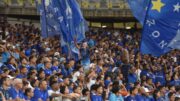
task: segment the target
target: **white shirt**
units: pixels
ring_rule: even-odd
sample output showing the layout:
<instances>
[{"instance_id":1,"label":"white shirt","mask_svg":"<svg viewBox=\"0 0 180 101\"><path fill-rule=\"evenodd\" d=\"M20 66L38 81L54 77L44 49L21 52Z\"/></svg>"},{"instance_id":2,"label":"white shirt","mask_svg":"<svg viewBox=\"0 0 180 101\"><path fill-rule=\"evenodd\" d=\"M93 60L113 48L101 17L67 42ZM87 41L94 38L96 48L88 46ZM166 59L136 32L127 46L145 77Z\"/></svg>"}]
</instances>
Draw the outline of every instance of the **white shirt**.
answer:
<instances>
[{"instance_id":1,"label":"white shirt","mask_svg":"<svg viewBox=\"0 0 180 101\"><path fill-rule=\"evenodd\" d=\"M51 96L53 95L51 94L60 94L60 90L54 91L51 89L52 90L48 90L48 95ZM54 97L54 99L53 97L54 101L62 101L62 96L58 97Z\"/></svg>"},{"instance_id":2,"label":"white shirt","mask_svg":"<svg viewBox=\"0 0 180 101\"><path fill-rule=\"evenodd\" d=\"M75 82L80 75L80 72L78 71L74 73L73 76L73 82Z\"/></svg>"}]
</instances>

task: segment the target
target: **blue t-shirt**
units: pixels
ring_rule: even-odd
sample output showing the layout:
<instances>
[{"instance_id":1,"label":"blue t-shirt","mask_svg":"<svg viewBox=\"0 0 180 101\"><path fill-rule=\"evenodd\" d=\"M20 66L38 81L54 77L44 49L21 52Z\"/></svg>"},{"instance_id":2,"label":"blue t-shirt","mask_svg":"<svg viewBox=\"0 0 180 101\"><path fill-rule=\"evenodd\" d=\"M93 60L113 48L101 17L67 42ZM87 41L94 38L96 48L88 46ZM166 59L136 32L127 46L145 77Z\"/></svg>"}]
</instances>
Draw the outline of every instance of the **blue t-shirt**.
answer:
<instances>
[{"instance_id":1,"label":"blue t-shirt","mask_svg":"<svg viewBox=\"0 0 180 101\"><path fill-rule=\"evenodd\" d=\"M133 83L137 82L138 78L137 80L137 75L135 74L129 74L128 77L128 83Z\"/></svg>"},{"instance_id":2,"label":"blue t-shirt","mask_svg":"<svg viewBox=\"0 0 180 101\"><path fill-rule=\"evenodd\" d=\"M52 66L51 69L53 71L59 72L59 70L58 66Z\"/></svg>"},{"instance_id":3,"label":"blue t-shirt","mask_svg":"<svg viewBox=\"0 0 180 101\"><path fill-rule=\"evenodd\" d=\"M34 93L34 98L33 96L32 101L37 101L38 99L42 99L42 101L47 101L48 97L49 99L48 91L46 90L43 91L39 90L41 89L35 88Z\"/></svg>"},{"instance_id":4,"label":"blue t-shirt","mask_svg":"<svg viewBox=\"0 0 180 101\"><path fill-rule=\"evenodd\" d=\"M96 95L97 94L92 94L91 97L91 101L103 101L103 100L102 96Z\"/></svg>"},{"instance_id":5,"label":"blue t-shirt","mask_svg":"<svg viewBox=\"0 0 180 101\"><path fill-rule=\"evenodd\" d=\"M19 74L15 77L18 78L22 78L20 79L24 78L27 78L27 75Z\"/></svg>"},{"instance_id":6,"label":"blue t-shirt","mask_svg":"<svg viewBox=\"0 0 180 101\"><path fill-rule=\"evenodd\" d=\"M123 97L122 96L118 96L113 93L111 93L109 99L109 101L124 101Z\"/></svg>"},{"instance_id":7,"label":"blue t-shirt","mask_svg":"<svg viewBox=\"0 0 180 101\"><path fill-rule=\"evenodd\" d=\"M160 85L165 85L166 83L165 76L163 72L161 71L157 71L159 72L155 72L155 82L160 82L162 84Z\"/></svg>"},{"instance_id":8,"label":"blue t-shirt","mask_svg":"<svg viewBox=\"0 0 180 101\"><path fill-rule=\"evenodd\" d=\"M51 69L45 69L44 71L46 75L51 75L53 73Z\"/></svg>"},{"instance_id":9,"label":"blue t-shirt","mask_svg":"<svg viewBox=\"0 0 180 101\"><path fill-rule=\"evenodd\" d=\"M10 53L8 52L4 52L1 54L2 58L1 62L4 63L8 62L7 61L10 57Z\"/></svg>"},{"instance_id":10,"label":"blue t-shirt","mask_svg":"<svg viewBox=\"0 0 180 101\"><path fill-rule=\"evenodd\" d=\"M9 90L9 92L10 96L13 100L17 98L24 99L24 95L22 91L21 90L17 92L15 89L16 88L11 87Z\"/></svg>"},{"instance_id":11,"label":"blue t-shirt","mask_svg":"<svg viewBox=\"0 0 180 101\"><path fill-rule=\"evenodd\" d=\"M124 100L127 101L139 101L137 100L136 99L135 95L133 98L133 96L129 96Z\"/></svg>"},{"instance_id":12,"label":"blue t-shirt","mask_svg":"<svg viewBox=\"0 0 180 101\"><path fill-rule=\"evenodd\" d=\"M170 85L179 86L180 84L180 79L178 80L174 80L170 82Z\"/></svg>"}]
</instances>

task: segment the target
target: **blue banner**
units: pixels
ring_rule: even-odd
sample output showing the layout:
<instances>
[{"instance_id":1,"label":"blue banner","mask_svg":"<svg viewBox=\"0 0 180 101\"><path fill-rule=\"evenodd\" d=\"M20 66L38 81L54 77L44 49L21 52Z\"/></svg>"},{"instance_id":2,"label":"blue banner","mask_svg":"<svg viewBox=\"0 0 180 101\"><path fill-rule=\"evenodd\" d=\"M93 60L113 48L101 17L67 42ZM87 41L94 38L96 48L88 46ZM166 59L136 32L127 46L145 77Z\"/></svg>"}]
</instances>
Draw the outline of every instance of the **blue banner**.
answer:
<instances>
[{"instance_id":1,"label":"blue banner","mask_svg":"<svg viewBox=\"0 0 180 101\"><path fill-rule=\"evenodd\" d=\"M148 8L147 14L145 20L143 31L142 39L141 44L141 52L144 54L150 54L154 56L159 56L168 52L173 49L180 49L180 1L178 0L152 0Z\"/></svg>"},{"instance_id":2,"label":"blue banner","mask_svg":"<svg viewBox=\"0 0 180 101\"><path fill-rule=\"evenodd\" d=\"M85 39L85 32L86 30L85 19L84 19L79 6L76 0L43 0L40 4L38 1L42 1L40 0L38 0L37 3L37 6L39 12L40 10L41 20L41 24L42 36L45 37L52 37L50 36L60 35L61 39L61 45L64 53L68 55L72 55L72 53L78 53L78 48L77 50L74 44L76 43L74 42L80 42Z\"/></svg>"},{"instance_id":3,"label":"blue banner","mask_svg":"<svg viewBox=\"0 0 180 101\"><path fill-rule=\"evenodd\" d=\"M146 14L146 13L150 0L127 0L129 6L133 14L142 25L143 25Z\"/></svg>"}]
</instances>

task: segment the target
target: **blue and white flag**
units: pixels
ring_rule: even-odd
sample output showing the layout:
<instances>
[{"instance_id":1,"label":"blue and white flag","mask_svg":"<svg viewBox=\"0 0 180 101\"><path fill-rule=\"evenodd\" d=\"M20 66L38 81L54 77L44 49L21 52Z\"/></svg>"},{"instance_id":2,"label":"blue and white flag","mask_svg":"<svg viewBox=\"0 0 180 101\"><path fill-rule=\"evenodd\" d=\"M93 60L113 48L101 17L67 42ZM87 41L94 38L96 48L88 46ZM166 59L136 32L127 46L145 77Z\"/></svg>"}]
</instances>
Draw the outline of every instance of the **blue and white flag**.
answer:
<instances>
[{"instance_id":1,"label":"blue and white flag","mask_svg":"<svg viewBox=\"0 0 180 101\"><path fill-rule=\"evenodd\" d=\"M145 20L146 13L150 0L127 0L129 6L133 14L136 18L141 24L142 26L144 24L144 20Z\"/></svg>"},{"instance_id":2,"label":"blue and white flag","mask_svg":"<svg viewBox=\"0 0 180 101\"><path fill-rule=\"evenodd\" d=\"M37 1L37 6L39 12L40 10L41 20L41 24L42 36L45 37L49 37L57 35L60 35L61 37L61 45L64 53L68 54L66 55L71 55L72 52L77 53L78 53L77 50L79 49L75 49L74 40L77 40L77 42L80 42L85 39L85 25L85 20L82 14L79 6L76 0L39 0ZM42 1L40 4L38 1ZM73 51L76 50L75 52Z\"/></svg>"},{"instance_id":3,"label":"blue and white flag","mask_svg":"<svg viewBox=\"0 0 180 101\"><path fill-rule=\"evenodd\" d=\"M145 20L143 31L142 39L141 44L141 52L144 54L150 54L154 56L159 56L164 54L168 52L173 49L180 49L180 1L178 0L152 0L148 8L147 14Z\"/></svg>"}]
</instances>

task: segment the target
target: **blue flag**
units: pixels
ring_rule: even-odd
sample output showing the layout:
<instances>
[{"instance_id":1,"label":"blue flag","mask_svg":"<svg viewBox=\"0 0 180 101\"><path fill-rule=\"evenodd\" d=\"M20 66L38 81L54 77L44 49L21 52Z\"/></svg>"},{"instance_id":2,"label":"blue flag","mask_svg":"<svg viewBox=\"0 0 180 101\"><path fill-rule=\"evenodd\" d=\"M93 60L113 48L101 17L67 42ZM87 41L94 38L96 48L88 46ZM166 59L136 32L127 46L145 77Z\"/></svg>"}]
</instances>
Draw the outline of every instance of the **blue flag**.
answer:
<instances>
[{"instance_id":1,"label":"blue flag","mask_svg":"<svg viewBox=\"0 0 180 101\"><path fill-rule=\"evenodd\" d=\"M159 56L168 52L173 49L180 49L180 1L178 0L152 0L148 8L147 14L145 20L143 31L142 39L141 44L141 52L144 54L151 54L154 56Z\"/></svg>"},{"instance_id":2,"label":"blue flag","mask_svg":"<svg viewBox=\"0 0 180 101\"><path fill-rule=\"evenodd\" d=\"M133 14L139 22L143 25L146 14L146 13L149 3L150 0L127 0L129 6Z\"/></svg>"},{"instance_id":3,"label":"blue flag","mask_svg":"<svg viewBox=\"0 0 180 101\"><path fill-rule=\"evenodd\" d=\"M39 1L43 1L40 3L37 2L37 6L39 12L40 10L41 20L41 24L42 36L45 37L49 37L57 35L59 35L61 40L61 45L63 53L67 54L68 56L73 54L74 53L78 54L79 52L77 48L76 50L75 44L75 40L78 42L80 42L85 39L85 25L85 19L84 19L79 6L76 0L37 0Z\"/></svg>"}]
</instances>

